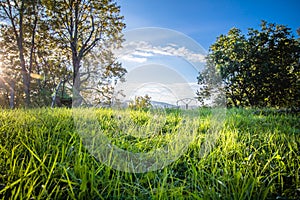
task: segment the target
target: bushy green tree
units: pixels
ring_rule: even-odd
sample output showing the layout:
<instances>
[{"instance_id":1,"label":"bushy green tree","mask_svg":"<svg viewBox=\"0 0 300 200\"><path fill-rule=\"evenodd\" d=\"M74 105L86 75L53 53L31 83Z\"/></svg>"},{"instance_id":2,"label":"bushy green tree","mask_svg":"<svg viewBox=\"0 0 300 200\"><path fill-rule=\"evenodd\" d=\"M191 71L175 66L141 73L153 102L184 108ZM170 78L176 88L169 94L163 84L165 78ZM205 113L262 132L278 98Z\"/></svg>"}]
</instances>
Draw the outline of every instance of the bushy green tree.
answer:
<instances>
[{"instance_id":1,"label":"bushy green tree","mask_svg":"<svg viewBox=\"0 0 300 200\"><path fill-rule=\"evenodd\" d=\"M125 72L119 63L114 61L116 60L111 52L112 49L120 47L122 41L122 31L125 27L123 21L123 17L120 13L120 8L114 0L56 0L46 1L43 2L47 9L48 20L51 25L51 29L56 39L56 43L59 47L59 48L68 52L68 56L71 60L71 64L73 72L72 81L73 79L73 104L80 105L83 99L80 92L90 88L85 82L97 73L99 78L102 68L107 69L118 77L122 76ZM101 67L97 69L98 63L94 65L92 70L89 64L84 65L84 63L95 62L95 54L96 56L96 62L101 63ZM97 80L92 80L93 84L97 82ZM85 84L85 88L81 86Z\"/></svg>"},{"instance_id":2,"label":"bushy green tree","mask_svg":"<svg viewBox=\"0 0 300 200\"><path fill-rule=\"evenodd\" d=\"M151 106L151 98L150 96L146 94L145 96L139 96L135 97L134 101L130 102L129 107L129 108L137 110L149 109Z\"/></svg>"},{"instance_id":3,"label":"bushy green tree","mask_svg":"<svg viewBox=\"0 0 300 200\"><path fill-rule=\"evenodd\" d=\"M99 1L89 0L88 1L76 0L42 1L44 0L0 0L0 44L1 48L0 57L3 62L0 63L3 72L1 78L1 94L4 94L3 102L11 107L22 105L26 107L39 106L46 106L51 104L51 95L62 80L64 86L69 83L69 76L71 80L70 87L74 87L75 97L80 97L79 91L91 89L91 84L95 85L93 93L102 93L102 96L110 97L113 90L112 83L124 75L126 71L116 60L111 50L120 46L122 39L122 31L125 26L123 22L123 16L120 15L120 7L112 0L103 0ZM86 84L87 80L92 80L90 84ZM85 63L93 63L89 65Z\"/></svg>"},{"instance_id":4,"label":"bushy green tree","mask_svg":"<svg viewBox=\"0 0 300 200\"><path fill-rule=\"evenodd\" d=\"M291 29L285 26L268 23L263 21L261 25L261 30L249 29L247 36L243 35L239 29L235 28L231 29L227 35L222 35L218 37L216 42L210 47L210 51L208 57L212 64L206 66L214 68L220 73L226 94L228 105L237 106L244 106L261 107L265 106L274 107L300 107L300 103L299 99L300 93L300 70L299 66L300 52L300 46L299 41L295 39L291 33ZM201 74L198 79L201 80Z\"/></svg>"},{"instance_id":5,"label":"bushy green tree","mask_svg":"<svg viewBox=\"0 0 300 200\"><path fill-rule=\"evenodd\" d=\"M9 107L21 106L30 107L50 105L52 91L55 86L63 76L70 72L67 67L66 57L58 49L48 23L44 5L38 0L0 0L0 17L1 21L0 28L0 43L1 49L0 56L2 61L0 66L3 72L1 80L5 83L5 87L8 92L4 94L9 101Z\"/></svg>"}]
</instances>

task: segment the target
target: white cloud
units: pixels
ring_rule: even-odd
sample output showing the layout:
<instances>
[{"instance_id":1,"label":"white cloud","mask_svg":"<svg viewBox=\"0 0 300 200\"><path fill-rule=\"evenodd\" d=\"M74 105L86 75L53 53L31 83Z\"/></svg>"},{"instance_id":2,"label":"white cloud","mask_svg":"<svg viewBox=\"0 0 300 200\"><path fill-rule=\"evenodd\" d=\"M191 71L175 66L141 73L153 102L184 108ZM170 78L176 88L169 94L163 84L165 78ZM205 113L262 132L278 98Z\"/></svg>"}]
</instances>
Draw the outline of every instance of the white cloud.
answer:
<instances>
[{"instance_id":1,"label":"white cloud","mask_svg":"<svg viewBox=\"0 0 300 200\"><path fill-rule=\"evenodd\" d=\"M172 54L170 52L166 51L162 48L158 47L160 48L154 47L150 48L152 49L145 49L145 51L151 52L157 55L161 55L172 56Z\"/></svg>"},{"instance_id":2,"label":"white cloud","mask_svg":"<svg viewBox=\"0 0 300 200\"><path fill-rule=\"evenodd\" d=\"M194 53L190 50L185 47L176 48L173 46L168 46L164 47L158 47L162 49L162 51L167 52L172 55L182 57L186 59L191 62L205 62L205 55L198 53Z\"/></svg>"},{"instance_id":3,"label":"white cloud","mask_svg":"<svg viewBox=\"0 0 300 200\"><path fill-rule=\"evenodd\" d=\"M149 52L143 51L135 51L132 55L136 56L145 57L150 57L155 55Z\"/></svg>"},{"instance_id":4,"label":"white cloud","mask_svg":"<svg viewBox=\"0 0 300 200\"><path fill-rule=\"evenodd\" d=\"M123 48L120 52L116 53L120 55L126 55L121 58L127 61L128 61L140 63L145 62L147 61L147 57L160 56L171 56L182 57L188 61L190 62L199 63L204 63L205 61L205 55L201 53L194 52L191 50L185 47L178 47L178 45L170 43L165 46L155 46L146 41L142 41L136 42L133 41L123 44Z\"/></svg>"},{"instance_id":5,"label":"white cloud","mask_svg":"<svg viewBox=\"0 0 300 200\"><path fill-rule=\"evenodd\" d=\"M129 62L142 63L143 63L147 62L147 58L143 57L136 57L131 54L127 54L129 55L126 55L121 58L121 60Z\"/></svg>"},{"instance_id":6,"label":"white cloud","mask_svg":"<svg viewBox=\"0 0 300 200\"><path fill-rule=\"evenodd\" d=\"M128 50L140 50L152 48L152 46L149 42L143 41L137 41L139 42L133 41L129 41L131 42L125 42L123 45L123 49Z\"/></svg>"}]
</instances>

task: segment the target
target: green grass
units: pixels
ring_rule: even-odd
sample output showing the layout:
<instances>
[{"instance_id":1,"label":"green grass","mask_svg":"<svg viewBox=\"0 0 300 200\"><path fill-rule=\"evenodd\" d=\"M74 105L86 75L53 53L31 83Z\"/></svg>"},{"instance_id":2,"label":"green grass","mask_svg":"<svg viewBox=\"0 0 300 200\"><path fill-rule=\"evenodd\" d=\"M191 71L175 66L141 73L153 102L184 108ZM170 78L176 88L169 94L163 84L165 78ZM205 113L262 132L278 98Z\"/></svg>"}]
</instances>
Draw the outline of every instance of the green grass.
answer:
<instances>
[{"instance_id":1,"label":"green grass","mask_svg":"<svg viewBox=\"0 0 300 200\"><path fill-rule=\"evenodd\" d=\"M289 115L272 113L268 115L254 114L254 110L238 109L231 109L226 111L224 126L220 127L220 134L210 152L202 154L203 146L211 129L214 125L212 116L213 110L207 109L201 109L197 115L197 120L189 121L183 117L182 113L168 110L165 115L154 117L153 113L147 112L126 110L118 113L109 109L102 109L96 110L94 115L97 120L97 124L111 143L121 148L135 153L142 152L151 152L151 149L164 147L170 143L180 130L181 137L189 133L194 128L195 134L186 151L177 159L167 166L159 170L142 173L131 173L117 170L98 161L99 159L89 152L82 142L84 138L79 133L76 120L71 109L41 109L23 110L3 110L0 114L0 199L7 199L298 199L300 195L300 126L299 115ZM138 135L147 129L150 134Z\"/></svg>"}]
</instances>

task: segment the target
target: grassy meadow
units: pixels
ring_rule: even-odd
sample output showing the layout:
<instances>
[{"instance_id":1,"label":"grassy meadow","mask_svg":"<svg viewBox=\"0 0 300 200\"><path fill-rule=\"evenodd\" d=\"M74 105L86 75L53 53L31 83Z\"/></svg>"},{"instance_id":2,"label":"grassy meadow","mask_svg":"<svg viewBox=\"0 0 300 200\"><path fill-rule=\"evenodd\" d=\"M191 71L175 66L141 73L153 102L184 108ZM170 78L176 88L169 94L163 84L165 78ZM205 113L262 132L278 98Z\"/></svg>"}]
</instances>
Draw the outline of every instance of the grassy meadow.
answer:
<instances>
[{"instance_id":1,"label":"grassy meadow","mask_svg":"<svg viewBox=\"0 0 300 200\"><path fill-rule=\"evenodd\" d=\"M79 133L77 125L82 121L76 122L72 109L57 108L53 109L44 108L25 110L21 109L11 110L2 110L0 114L0 199L177 199L300 199L300 124L299 115L273 112L256 112L250 109L227 109L223 121L219 121L218 136L211 147L210 151L203 153L203 147L206 143L207 135L214 129L216 121L213 117L214 109L203 108L198 111L185 111L167 110L162 116L157 116L149 111L142 111L124 110L119 113L110 109L95 109L94 116L104 134L112 144L120 148L134 153L149 152L154 148L159 148L167 145L175 138L184 138L193 131L193 137L183 153L176 159L163 168L146 172L133 173L118 170L99 161L97 157L89 151L83 143L84 138ZM183 113L193 117L185 119ZM88 113L82 109L81 113ZM90 134L95 134L91 129Z\"/></svg>"}]
</instances>

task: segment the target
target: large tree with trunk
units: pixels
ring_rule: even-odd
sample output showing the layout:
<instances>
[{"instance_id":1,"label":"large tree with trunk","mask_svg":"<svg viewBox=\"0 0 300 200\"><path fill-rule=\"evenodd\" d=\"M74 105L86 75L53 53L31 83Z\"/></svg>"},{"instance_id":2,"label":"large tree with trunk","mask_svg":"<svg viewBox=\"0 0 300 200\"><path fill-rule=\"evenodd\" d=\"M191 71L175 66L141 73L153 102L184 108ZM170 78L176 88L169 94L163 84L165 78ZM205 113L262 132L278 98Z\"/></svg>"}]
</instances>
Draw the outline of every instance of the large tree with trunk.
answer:
<instances>
[{"instance_id":1,"label":"large tree with trunk","mask_svg":"<svg viewBox=\"0 0 300 200\"><path fill-rule=\"evenodd\" d=\"M8 31L12 31L12 36L16 45L17 49L17 53L19 58L19 63L21 70L22 75L23 89L25 96L25 107L30 107L30 90L31 74L33 69L34 51L35 49L37 28L39 16L39 5L38 1L22 0L0 0L0 17L3 21L2 26L6 26Z\"/></svg>"},{"instance_id":2,"label":"large tree with trunk","mask_svg":"<svg viewBox=\"0 0 300 200\"><path fill-rule=\"evenodd\" d=\"M107 99L111 98L113 89L112 83L125 74L126 70L116 61L112 49L119 47L122 41L122 31L125 26L123 22L123 18L120 14L120 9L115 2L108 0L97 1L89 0L62 0L58 1L28 0L0 0L1 36L0 41L2 48L0 52L3 62L1 62L2 68L1 93L4 93L12 108L16 104L23 104L27 107L32 106L45 106L51 103L51 94L56 91L58 84L63 82L62 86L59 90L66 90L65 84L71 78L71 85L73 89L73 99L80 103L83 98L80 90L90 90L92 89ZM72 76L68 75L72 72Z\"/></svg>"},{"instance_id":3,"label":"large tree with trunk","mask_svg":"<svg viewBox=\"0 0 300 200\"><path fill-rule=\"evenodd\" d=\"M90 70L89 66L84 66L84 61L93 58L93 55L97 54L97 58L104 66L104 68L110 68L111 71L115 70L117 76L121 76L126 72L113 58L113 54L108 53L114 48L119 47L122 41L122 31L125 26L123 22L123 16L120 15L120 8L116 3L111 0L68 0L52 1L44 1L47 8L47 12L54 36L60 49L67 50L71 59L71 61L73 72L73 104L80 105L82 101L82 97L80 93L84 81L89 79L92 72L98 73ZM109 54L110 58L106 58Z\"/></svg>"},{"instance_id":4,"label":"large tree with trunk","mask_svg":"<svg viewBox=\"0 0 300 200\"><path fill-rule=\"evenodd\" d=\"M0 41L1 47L0 55L2 60L1 64L2 72L1 78L4 83L6 94L4 94L9 101L9 105L11 108L22 105L26 107L43 106L49 105L51 101L50 97L53 89L62 77L69 73L67 58L64 52L57 48L56 42L50 30L48 23L49 18L46 15L45 8L40 0L0 0L0 16L1 20L0 29Z\"/></svg>"}]
</instances>

